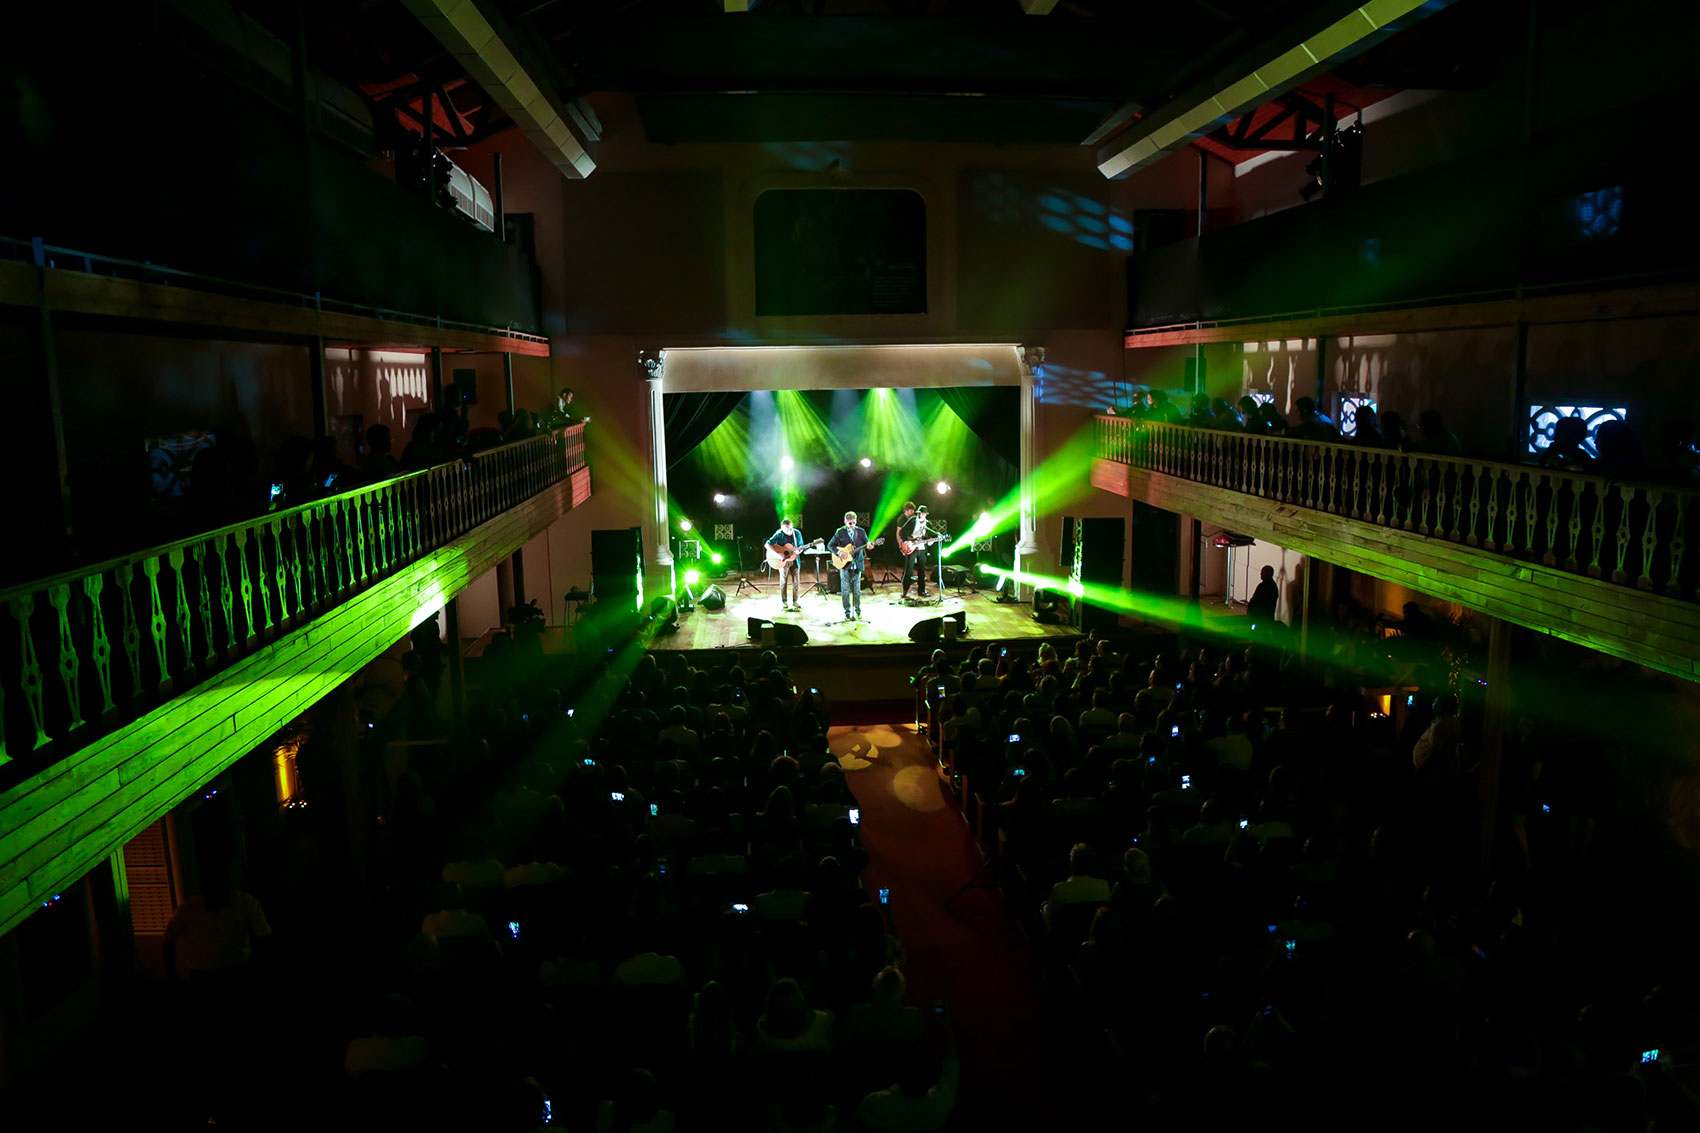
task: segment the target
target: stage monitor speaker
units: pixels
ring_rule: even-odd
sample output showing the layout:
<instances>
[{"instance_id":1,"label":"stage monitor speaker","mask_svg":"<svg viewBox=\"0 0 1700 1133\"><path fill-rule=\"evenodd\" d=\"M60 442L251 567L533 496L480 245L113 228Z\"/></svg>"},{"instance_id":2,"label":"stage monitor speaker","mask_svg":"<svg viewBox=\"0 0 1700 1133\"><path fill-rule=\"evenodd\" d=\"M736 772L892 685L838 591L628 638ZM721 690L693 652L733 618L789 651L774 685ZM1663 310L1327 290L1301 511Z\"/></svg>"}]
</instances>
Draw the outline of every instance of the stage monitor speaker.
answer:
<instances>
[{"instance_id":1,"label":"stage monitor speaker","mask_svg":"<svg viewBox=\"0 0 1700 1133\"><path fill-rule=\"evenodd\" d=\"M641 591L642 545L640 528L634 527L623 529L595 529L591 533L592 589L598 602L611 601L635 608Z\"/></svg>"},{"instance_id":2,"label":"stage monitor speaker","mask_svg":"<svg viewBox=\"0 0 1700 1133\"><path fill-rule=\"evenodd\" d=\"M800 646L806 644L809 640L803 627L788 623L777 623L757 617L747 617L747 635L751 639L770 646Z\"/></svg>"},{"instance_id":3,"label":"stage monitor speaker","mask_svg":"<svg viewBox=\"0 0 1700 1133\"><path fill-rule=\"evenodd\" d=\"M718 611L723 609L726 603L726 596L724 590L719 585L711 585L699 596L699 603L705 610Z\"/></svg>"},{"instance_id":4,"label":"stage monitor speaker","mask_svg":"<svg viewBox=\"0 0 1700 1133\"><path fill-rule=\"evenodd\" d=\"M919 643L937 642L941 640L952 640L967 636L966 611L957 611L951 614L921 620L912 625L908 635L911 641Z\"/></svg>"}]
</instances>

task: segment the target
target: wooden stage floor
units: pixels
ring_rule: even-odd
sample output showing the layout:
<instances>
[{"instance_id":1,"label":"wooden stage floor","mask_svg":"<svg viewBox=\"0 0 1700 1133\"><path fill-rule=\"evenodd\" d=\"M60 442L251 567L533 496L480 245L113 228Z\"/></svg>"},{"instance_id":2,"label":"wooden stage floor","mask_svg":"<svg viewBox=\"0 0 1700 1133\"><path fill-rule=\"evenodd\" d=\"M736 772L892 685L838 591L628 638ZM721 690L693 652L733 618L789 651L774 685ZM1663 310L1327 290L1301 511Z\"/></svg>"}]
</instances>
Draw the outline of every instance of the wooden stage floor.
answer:
<instances>
[{"instance_id":1,"label":"wooden stage floor","mask_svg":"<svg viewBox=\"0 0 1700 1133\"><path fill-rule=\"evenodd\" d=\"M948 591L941 605L907 606L897 603L898 588L892 584L862 595L863 620L846 624L838 595L816 593L802 598L802 613L784 613L775 587L764 585L764 593L733 597L738 582L735 578L721 584L729 595L725 609L712 612L699 607L679 619L679 632L654 639L650 649L697 651L761 647L748 637L748 618L755 617L770 621L800 625L808 635L810 650L898 645L915 649L908 632L917 622L962 612L966 619L965 644L1025 641L1079 636L1070 625L1047 625L1033 621L1030 603L997 604L990 589L959 597Z\"/></svg>"}]
</instances>

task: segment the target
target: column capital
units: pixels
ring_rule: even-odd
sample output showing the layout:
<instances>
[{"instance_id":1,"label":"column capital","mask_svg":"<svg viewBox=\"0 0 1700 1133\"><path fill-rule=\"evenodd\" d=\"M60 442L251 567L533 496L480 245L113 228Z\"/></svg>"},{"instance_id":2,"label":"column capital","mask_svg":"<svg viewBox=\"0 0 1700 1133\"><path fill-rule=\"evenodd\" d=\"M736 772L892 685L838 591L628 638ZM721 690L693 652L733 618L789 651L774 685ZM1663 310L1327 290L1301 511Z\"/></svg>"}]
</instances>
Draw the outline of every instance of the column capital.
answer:
<instances>
[{"instance_id":1,"label":"column capital","mask_svg":"<svg viewBox=\"0 0 1700 1133\"><path fill-rule=\"evenodd\" d=\"M649 381L660 381L664 378L665 356L665 351L639 350L635 359Z\"/></svg>"},{"instance_id":2,"label":"column capital","mask_svg":"<svg viewBox=\"0 0 1700 1133\"><path fill-rule=\"evenodd\" d=\"M1044 365L1046 358L1046 350L1044 346L1023 344L1017 348L1024 376L1032 376Z\"/></svg>"}]
</instances>

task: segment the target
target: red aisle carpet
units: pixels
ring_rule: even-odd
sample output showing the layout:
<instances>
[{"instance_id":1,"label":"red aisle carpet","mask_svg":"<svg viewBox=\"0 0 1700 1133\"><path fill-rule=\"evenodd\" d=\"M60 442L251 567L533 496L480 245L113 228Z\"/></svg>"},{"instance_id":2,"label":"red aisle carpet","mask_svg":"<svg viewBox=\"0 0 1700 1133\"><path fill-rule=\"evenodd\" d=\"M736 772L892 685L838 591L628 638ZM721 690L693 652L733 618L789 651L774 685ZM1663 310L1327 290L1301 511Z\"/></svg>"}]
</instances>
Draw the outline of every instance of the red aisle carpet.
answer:
<instances>
[{"instance_id":1,"label":"red aisle carpet","mask_svg":"<svg viewBox=\"0 0 1700 1133\"><path fill-rule=\"evenodd\" d=\"M1015 1119L1045 1120L1044 1083L1051 1071L1037 968L997 889L969 889L945 906L983 862L973 836L960 814L943 795L934 755L909 724L833 728L829 734L831 745L861 806L861 841L870 858L865 880L871 901L882 887L890 889L890 916L905 953L910 1002L923 1007L942 999L953 1024L964 1064L959 1110L971 1122L981 1115L1011 1128Z\"/></svg>"}]
</instances>

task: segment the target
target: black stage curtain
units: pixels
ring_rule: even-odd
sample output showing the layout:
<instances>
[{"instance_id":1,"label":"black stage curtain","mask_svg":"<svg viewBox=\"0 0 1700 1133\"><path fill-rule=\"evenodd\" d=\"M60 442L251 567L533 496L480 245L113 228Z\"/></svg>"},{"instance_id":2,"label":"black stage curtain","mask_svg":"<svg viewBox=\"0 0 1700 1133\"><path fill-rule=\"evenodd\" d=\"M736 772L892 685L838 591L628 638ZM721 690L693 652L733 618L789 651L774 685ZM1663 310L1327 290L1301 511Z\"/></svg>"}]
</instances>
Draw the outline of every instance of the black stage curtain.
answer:
<instances>
[{"instance_id":1,"label":"black stage curtain","mask_svg":"<svg viewBox=\"0 0 1700 1133\"><path fill-rule=\"evenodd\" d=\"M675 467L710 435L737 407L748 394L741 392L666 393L663 399L665 437L669 471Z\"/></svg>"},{"instance_id":2,"label":"black stage curtain","mask_svg":"<svg viewBox=\"0 0 1700 1133\"><path fill-rule=\"evenodd\" d=\"M1016 387L1002 386L943 387L937 390L947 406L963 420L973 432L999 456L1013 467L1020 468L1020 390Z\"/></svg>"}]
</instances>

